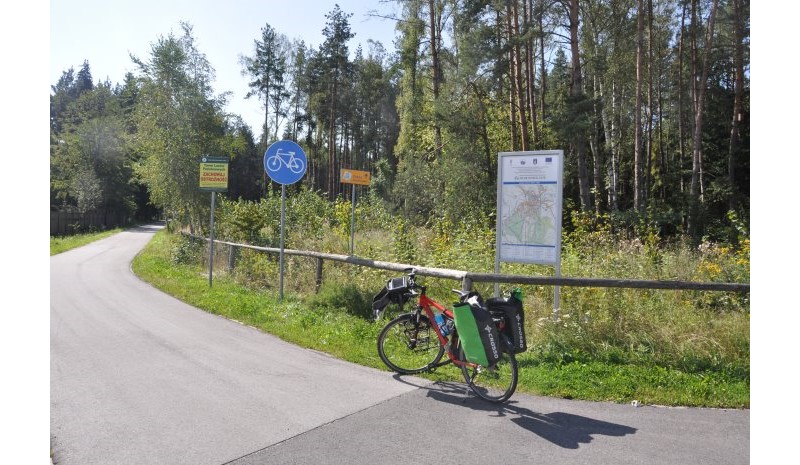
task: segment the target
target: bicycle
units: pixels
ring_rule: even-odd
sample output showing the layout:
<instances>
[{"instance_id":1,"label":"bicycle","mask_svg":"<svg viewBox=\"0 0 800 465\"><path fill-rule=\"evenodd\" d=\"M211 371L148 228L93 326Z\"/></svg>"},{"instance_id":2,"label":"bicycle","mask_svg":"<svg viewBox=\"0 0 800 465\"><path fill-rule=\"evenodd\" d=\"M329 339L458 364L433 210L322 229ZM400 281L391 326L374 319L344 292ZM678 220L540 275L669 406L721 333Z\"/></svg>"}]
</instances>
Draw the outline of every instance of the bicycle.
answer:
<instances>
[{"instance_id":1,"label":"bicycle","mask_svg":"<svg viewBox=\"0 0 800 465\"><path fill-rule=\"evenodd\" d=\"M487 367L468 361L459 339L453 312L426 295L426 287L416 283L416 270L407 268L408 277L391 279L386 288L375 299L379 307L393 300L401 306L415 297L418 301L411 312L401 314L387 323L378 336L377 347L380 358L390 369L401 374L415 374L432 371L441 366L451 363L459 367L467 385L478 397L498 404L509 399L516 389L518 377L518 366L510 339L503 333L506 323L504 316L492 313L492 320L498 330L501 348L499 360ZM453 289L459 296L459 303L476 303L480 298L478 293ZM441 315L443 320L441 327L436 322L437 313ZM375 317L379 318L382 310L376 310L374 305ZM441 361L446 353L448 359Z\"/></svg>"},{"instance_id":2,"label":"bicycle","mask_svg":"<svg viewBox=\"0 0 800 465\"><path fill-rule=\"evenodd\" d=\"M266 166L269 170L274 172L280 170L281 166L285 166L292 172L296 174L302 173L305 167L302 159L295 157L295 152L284 152L279 147L275 154L269 157L266 162Z\"/></svg>"}]
</instances>

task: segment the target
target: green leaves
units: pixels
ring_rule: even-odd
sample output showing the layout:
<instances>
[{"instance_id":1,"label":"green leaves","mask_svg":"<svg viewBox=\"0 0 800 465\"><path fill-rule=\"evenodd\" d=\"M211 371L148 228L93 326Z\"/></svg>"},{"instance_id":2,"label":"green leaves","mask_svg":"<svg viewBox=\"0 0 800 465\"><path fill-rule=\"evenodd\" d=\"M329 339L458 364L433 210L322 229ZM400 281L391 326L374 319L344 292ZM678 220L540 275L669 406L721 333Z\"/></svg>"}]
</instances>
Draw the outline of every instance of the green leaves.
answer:
<instances>
[{"instance_id":1,"label":"green leaves","mask_svg":"<svg viewBox=\"0 0 800 465\"><path fill-rule=\"evenodd\" d=\"M136 167L136 174L147 186L153 203L169 212L175 212L185 215L186 222L200 226L202 201L198 190L199 160L204 155L212 154L229 155L221 150L231 148L225 138L225 122L221 110L225 98L213 96L211 85L214 79L214 71L203 53L196 48L190 25L182 22L183 34L180 38L171 35L160 38L152 47L148 61L134 59L140 68L141 89L133 117L137 130L134 140L136 151L142 157Z\"/></svg>"},{"instance_id":2,"label":"green leaves","mask_svg":"<svg viewBox=\"0 0 800 465\"><path fill-rule=\"evenodd\" d=\"M51 199L65 206L76 207L82 214L99 209L125 214L135 210L134 187L130 181L132 176L131 161L125 118L119 96L108 84L91 85L89 66L86 61L77 81L71 78L71 71L64 74L58 84L53 87L51 122Z\"/></svg>"}]
</instances>

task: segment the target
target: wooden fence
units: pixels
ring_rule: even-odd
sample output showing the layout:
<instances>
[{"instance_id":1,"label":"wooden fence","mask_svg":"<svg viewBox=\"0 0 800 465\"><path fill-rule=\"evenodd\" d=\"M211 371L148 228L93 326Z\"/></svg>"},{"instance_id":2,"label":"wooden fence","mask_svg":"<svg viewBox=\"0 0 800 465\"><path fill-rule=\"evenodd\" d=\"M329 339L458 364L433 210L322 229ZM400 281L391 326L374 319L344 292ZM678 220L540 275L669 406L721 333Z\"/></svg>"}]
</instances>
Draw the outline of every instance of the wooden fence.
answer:
<instances>
[{"instance_id":1,"label":"wooden fence","mask_svg":"<svg viewBox=\"0 0 800 465\"><path fill-rule=\"evenodd\" d=\"M72 234L79 232L84 232L92 229L101 230L124 226L132 223L133 219L129 213L115 211L99 210L83 213L77 211L65 210L50 210L50 235L53 236Z\"/></svg>"},{"instance_id":2,"label":"wooden fence","mask_svg":"<svg viewBox=\"0 0 800 465\"><path fill-rule=\"evenodd\" d=\"M750 283L729 283L662 280L640 280L618 279L550 277L485 273L478 273L466 271L418 266L409 264L379 261L353 256L307 251L284 249L284 254L288 255L309 257L316 260L316 284L318 290L323 280L323 264L325 260L347 263L358 266L402 272L413 267L418 275L457 280L461 282L462 290L470 291L474 282L564 286L645 289L717 291L744 293L750 293ZM228 267L232 269L235 265L236 255L239 248L255 250L267 253L281 253L279 248L262 247L219 240L214 240L215 244L224 244L230 247ZM206 241L209 239L183 233L187 236Z\"/></svg>"}]
</instances>

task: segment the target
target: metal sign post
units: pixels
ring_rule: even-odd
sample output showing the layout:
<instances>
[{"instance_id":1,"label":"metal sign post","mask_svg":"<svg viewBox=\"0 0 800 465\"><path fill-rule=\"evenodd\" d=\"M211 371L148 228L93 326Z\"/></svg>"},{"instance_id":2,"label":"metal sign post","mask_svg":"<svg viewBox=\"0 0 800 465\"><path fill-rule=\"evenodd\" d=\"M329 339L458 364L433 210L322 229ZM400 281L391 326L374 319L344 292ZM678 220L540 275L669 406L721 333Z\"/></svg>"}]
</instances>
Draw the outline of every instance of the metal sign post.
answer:
<instances>
[{"instance_id":1,"label":"metal sign post","mask_svg":"<svg viewBox=\"0 0 800 465\"><path fill-rule=\"evenodd\" d=\"M354 247L355 225L355 209L356 193L356 189L355 185L352 185L351 210L351 228L350 247L349 252L351 256L354 255Z\"/></svg>"},{"instance_id":2,"label":"metal sign post","mask_svg":"<svg viewBox=\"0 0 800 465\"><path fill-rule=\"evenodd\" d=\"M209 255L209 286L211 287L213 283L214 232L215 228L214 216L215 212L216 192L227 192L228 184L228 180L229 162L227 157L217 157L205 156L201 159L199 172L200 174L199 189L211 192L210 234Z\"/></svg>"},{"instance_id":3,"label":"metal sign post","mask_svg":"<svg viewBox=\"0 0 800 465\"><path fill-rule=\"evenodd\" d=\"M281 204L280 227L280 232L279 273L279 300L283 301L284 279L284 260L285 256L284 252L285 242L285 211L286 189L286 185L281 185Z\"/></svg>"},{"instance_id":4,"label":"metal sign post","mask_svg":"<svg viewBox=\"0 0 800 465\"><path fill-rule=\"evenodd\" d=\"M307 158L302 148L295 142L288 140L281 140L270 145L264 155L264 167L267 174L271 179L282 186L280 233L279 274L279 300L283 301L284 287L284 251L285 229L285 209L286 185L293 184L300 180L305 173L307 165Z\"/></svg>"},{"instance_id":5,"label":"metal sign post","mask_svg":"<svg viewBox=\"0 0 800 465\"><path fill-rule=\"evenodd\" d=\"M499 273L501 261L550 265L555 267L555 276L560 278L561 266L561 251L563 180L563 151L559 150L545 151L507 152L498 154L497 209L497 227L495 273ZM560 287L555 285L553 308L554 318L558 318L560 303ZM495 295L499 295L499 284L495 283Z\"/></svg>"},{"instance_id":6,"label":"metal sign post","mask_svg":"<svg viewBox=\"0 0 800 465\"><path fill-rule=\"evenodd\" d=\"M209 256L209 285L211 288L213 281L213 269L214 247L214 241L215 237L214 232L215 226L214 222L215 204L215 198L216 192L211 191L211 202L210 225L210 233Z\"/></svg>"},{"instance_id":7,"label":"metal sign post","mask_svg":"<svg viewBox=\"0 0 800 465\"><path fill-rule=\"evenodd\" d=\"M340 182L344 184L352 184L352 198L351 202L352 206L351 222L350 256L354 255L355 216L356 185L370 185L370 172L366 171L361 171L346 169L340 169Z\"/></svg>"}]
</instances>

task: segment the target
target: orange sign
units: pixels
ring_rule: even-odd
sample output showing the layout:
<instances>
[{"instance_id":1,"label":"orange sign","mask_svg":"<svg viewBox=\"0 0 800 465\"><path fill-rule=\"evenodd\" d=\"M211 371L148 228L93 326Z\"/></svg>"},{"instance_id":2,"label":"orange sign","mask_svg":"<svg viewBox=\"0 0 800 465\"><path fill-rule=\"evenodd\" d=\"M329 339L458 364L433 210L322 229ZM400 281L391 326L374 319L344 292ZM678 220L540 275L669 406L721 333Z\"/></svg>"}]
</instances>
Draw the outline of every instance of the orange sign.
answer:
<instances>
[{"instance_id":1,"label":"orange sign","mask_svg":"<svg viewBox=\"0 0 800 465\"><path fill-rule=\"evenodd\" d=\"M362 171L345 169L341 169L340 174L340 179L342 183L364 185L370 185L370 172L366 171Z\"/></svg>"}]
</instances>

